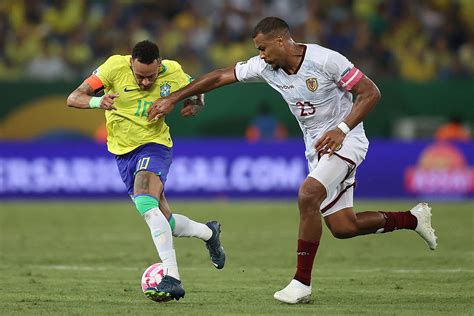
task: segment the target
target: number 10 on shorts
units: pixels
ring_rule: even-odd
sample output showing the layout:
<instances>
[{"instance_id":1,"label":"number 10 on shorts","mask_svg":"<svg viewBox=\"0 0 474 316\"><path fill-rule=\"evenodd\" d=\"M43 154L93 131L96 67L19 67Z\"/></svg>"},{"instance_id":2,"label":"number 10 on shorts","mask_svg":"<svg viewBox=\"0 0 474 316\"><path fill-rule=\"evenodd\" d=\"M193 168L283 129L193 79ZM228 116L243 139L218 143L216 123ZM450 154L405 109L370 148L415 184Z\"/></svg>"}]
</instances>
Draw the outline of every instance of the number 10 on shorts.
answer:
<instances>
[{"instance_id":1,"label":"number 10 on shorts","mask_svg":"<svg viewBox=\"0 0 474 316\"><path fill-rule=\"evenodd\" d=\"M136 169L138 170L142 170L147 168L149 164L150 158L151 157L145 157L141 159L140 159L137 164L137 168Z\"/></svg>"}]
</instances>

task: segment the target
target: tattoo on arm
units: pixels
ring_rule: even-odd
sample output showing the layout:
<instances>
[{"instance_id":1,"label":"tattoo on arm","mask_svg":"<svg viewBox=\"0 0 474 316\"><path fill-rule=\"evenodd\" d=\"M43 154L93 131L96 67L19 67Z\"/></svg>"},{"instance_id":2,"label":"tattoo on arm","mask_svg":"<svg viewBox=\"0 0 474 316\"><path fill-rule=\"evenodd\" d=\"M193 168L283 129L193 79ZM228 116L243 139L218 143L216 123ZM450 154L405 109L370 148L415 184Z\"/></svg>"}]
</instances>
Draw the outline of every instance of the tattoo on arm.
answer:
<instances>
[{"instance_id":1,"label":"tattoo on arm","mask_svg":"<svg viewBox=\"0 0 474 316\"><path fill-rule=\"evenodd\" d=\"M84 82L70 94L67 99L67 105L71 107L80 108L84 109L85 108L90 108L89 104L90 98L90 97L95 95L94 91L88 83Z\"/></svg>"},{"instance_id":2,"label":"tattoo on arm","mask_svg":"<svg viewBox=\"0 0 474 316\"><path fill-rule=\"evenodd\" d=\"M74 91L82 94L86 94L90 96L94 96L95 95L94 91L90 85L88 83L84 82Z\"/></svg>"}]
</instances>

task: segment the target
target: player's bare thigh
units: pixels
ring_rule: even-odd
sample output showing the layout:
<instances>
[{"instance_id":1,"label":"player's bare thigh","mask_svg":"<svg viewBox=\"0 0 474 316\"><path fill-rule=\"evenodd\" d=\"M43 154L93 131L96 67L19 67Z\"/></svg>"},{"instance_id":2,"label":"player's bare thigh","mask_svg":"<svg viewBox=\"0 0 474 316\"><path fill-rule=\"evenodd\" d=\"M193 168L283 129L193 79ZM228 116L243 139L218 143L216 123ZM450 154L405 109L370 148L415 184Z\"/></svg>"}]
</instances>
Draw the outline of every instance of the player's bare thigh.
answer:
<instances>
[{"instance_id":1,"label":"player's bare thigh","mask_svg":"<svg viewBox=\"0 0 474 316\"><path fill-rule=\"evenodd\" d=\"M146 194L150 195L154 197L161 202L162 198L161 198L163 191L163 184L159 176L152 172L148 171L140 171L135 175L134 186L134 195ZM169 210L168 204L166 202L166 207L160 207L160 209L164 215L168 218L171 214Z\"/></svg>"}]
</instances>

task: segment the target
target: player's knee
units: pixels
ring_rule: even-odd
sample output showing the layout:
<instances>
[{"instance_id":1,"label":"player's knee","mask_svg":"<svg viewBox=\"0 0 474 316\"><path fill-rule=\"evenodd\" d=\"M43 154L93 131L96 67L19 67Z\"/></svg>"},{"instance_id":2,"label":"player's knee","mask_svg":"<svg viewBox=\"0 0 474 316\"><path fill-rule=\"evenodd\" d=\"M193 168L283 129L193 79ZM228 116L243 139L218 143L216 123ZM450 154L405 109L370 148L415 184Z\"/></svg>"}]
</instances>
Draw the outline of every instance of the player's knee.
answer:
<instances>
[{"instance_id":1,"label":"player's knee","mask_svg":"<svg viewBox=\"0 0 474 316\"><path fill-rule=\"evenodd\" d=\"M298 198L298 203L300 211L300 213L306 213L310 211L319 211L320 207L320 205L314 195L305 193L299 193Z\"/></svg>"},{"instance_id":2,"label":"player's knee","mask_svg":"<svg viewBox=\"0 0 474 316\"><path fill-rule=\"evenodd\" d=\"M345 239L357 236L358 228L354 225L336 225L329 227L329 228L332 234L335 238L341 239Z\"/></svg>"},{"instance_id":3,"label":"player's knee","mask_svg":"<svg viewBox=\"0 0 474 316\"><path fill-rule=\"evenodd\" d=\"M135 195L133 199L137 209L139 213L143 216L146 212L150 210L150 209L157 208L159 204L158 199L150 195L144 194L140 194L142 195Z\"/></svg>"},{"instance_id":4,"label":"player's knee","mask_svg":"<svg viewBox=\"0 0 474 316\"><path fill-rule=\"evenodd\" d=\"M303 184L300 188L298 194L298 201L300 212L304 212L306 210L319 211L321 203L323 199L322 197L324 193L317 187L313 187Z\"/></svg>"}]
</instances>

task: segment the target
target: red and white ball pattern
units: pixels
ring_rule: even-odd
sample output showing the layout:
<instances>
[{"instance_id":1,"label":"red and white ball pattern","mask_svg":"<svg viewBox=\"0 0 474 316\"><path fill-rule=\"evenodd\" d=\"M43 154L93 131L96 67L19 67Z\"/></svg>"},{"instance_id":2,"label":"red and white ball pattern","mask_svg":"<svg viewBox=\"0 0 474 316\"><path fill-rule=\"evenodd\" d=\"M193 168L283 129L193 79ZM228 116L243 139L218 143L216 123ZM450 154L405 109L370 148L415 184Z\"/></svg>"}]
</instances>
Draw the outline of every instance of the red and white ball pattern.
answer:
<instances>
[{"instance_id":1,"label":"red and white ball pattern","mask_svg":"<svg viewBox=\"0 0 474 316\"><path fill-rule=\"evenodd\" d=\"M161 263L155 263L146 269L143 274L141 281L141 286L143 291L150 287L156 287L161 281L164 275L164 272L163 267Z\"/></svg>"}]
</instances>

